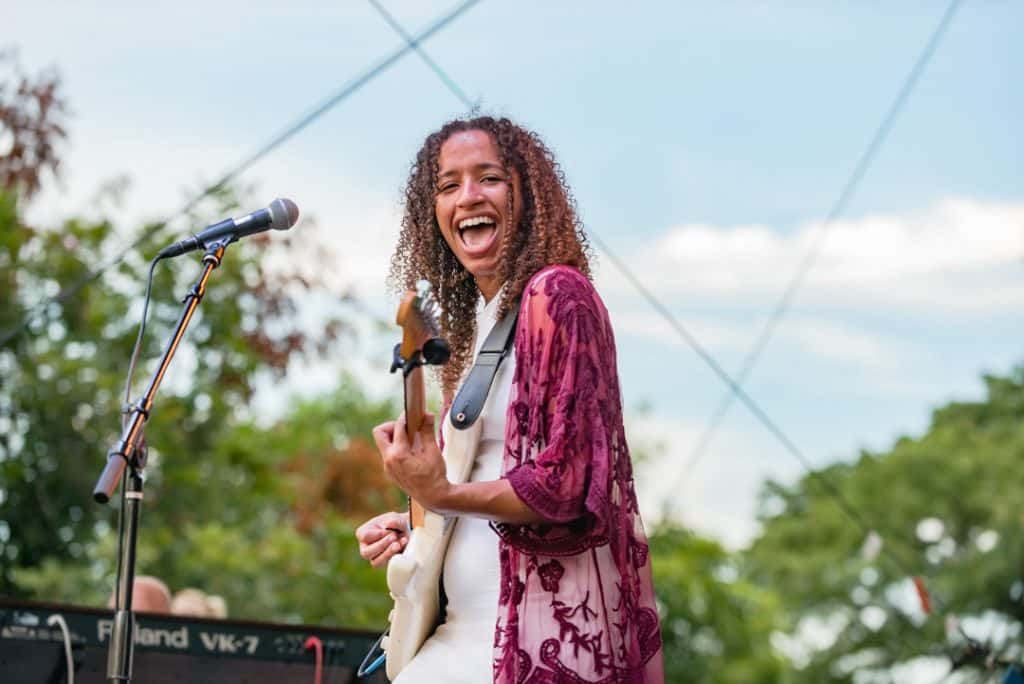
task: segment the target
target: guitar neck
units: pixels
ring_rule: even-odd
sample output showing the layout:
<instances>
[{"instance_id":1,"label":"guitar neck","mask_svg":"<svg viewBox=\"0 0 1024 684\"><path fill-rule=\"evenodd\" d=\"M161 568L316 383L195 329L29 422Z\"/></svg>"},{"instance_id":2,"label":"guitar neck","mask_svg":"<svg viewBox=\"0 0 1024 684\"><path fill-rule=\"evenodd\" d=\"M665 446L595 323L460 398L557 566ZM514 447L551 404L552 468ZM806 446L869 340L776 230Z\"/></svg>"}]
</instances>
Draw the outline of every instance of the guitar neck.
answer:
<instances>
[{"instance_id":1,"label":"guitar neck","mask_svg":"<svg viewBox=\"0 0 1024 684\"><path fill-rule=\"evenodd\" d=\"M404 389L405 398L406 432L411 444L424 422L425 406L425 388L422 367L417 367L405 378ZM425 508L410 497L409 504L410 523L412 528L422 527L425 515Z\"/></svg>"}]
</instances>

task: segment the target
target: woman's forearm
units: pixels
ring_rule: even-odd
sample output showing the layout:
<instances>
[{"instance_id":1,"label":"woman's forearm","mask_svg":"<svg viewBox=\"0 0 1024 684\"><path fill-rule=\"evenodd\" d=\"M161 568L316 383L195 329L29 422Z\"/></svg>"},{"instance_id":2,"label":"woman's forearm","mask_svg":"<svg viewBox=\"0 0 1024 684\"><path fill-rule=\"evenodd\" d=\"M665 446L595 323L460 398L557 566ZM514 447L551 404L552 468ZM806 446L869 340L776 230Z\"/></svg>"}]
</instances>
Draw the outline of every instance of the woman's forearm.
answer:
<instances>
[{"instance_id":1,"label":"woman's forearm","mask_svg":"<svg viewBox=\"0 0 1024 684\"><path fill-rule=\"evenodd\" d=\"M449 515L470 515L495 521L517 524L526 524L544 522L543 518L519 498L506 478L492 481L474 482L451 485L442 499L433 507L437 512Z\"/></svg>"}]
</instances>

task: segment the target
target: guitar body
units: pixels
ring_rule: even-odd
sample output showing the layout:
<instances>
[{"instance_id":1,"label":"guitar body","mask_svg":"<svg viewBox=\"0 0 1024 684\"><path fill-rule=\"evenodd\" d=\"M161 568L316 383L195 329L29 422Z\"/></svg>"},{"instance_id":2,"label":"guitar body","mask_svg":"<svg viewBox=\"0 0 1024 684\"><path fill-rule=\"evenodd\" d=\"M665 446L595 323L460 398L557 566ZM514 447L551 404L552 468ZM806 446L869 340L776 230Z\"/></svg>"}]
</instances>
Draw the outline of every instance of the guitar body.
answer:
<instances>
[{"instance_id":1,"label":"guitar body","mask_svg":"<svg viewBox=\"0 0 1024 684\"><path fill-rule=\"evenodd\" d=\"M394 601L394 607L389 617L390 625L388 635L380 646L386 653L386 674L393 681L418 652L437 625L440 607L440 583L446 551L456 520L425 510L422 525L412 530L408 544L402 553L391 558L387 567L387 582L389 591ZM444 454L449 482L460 483L467 481L471 475L482 427L482 420L465 430L456 430L447 419L444 424L445 442Z\"/></svg>"}]
</instances>

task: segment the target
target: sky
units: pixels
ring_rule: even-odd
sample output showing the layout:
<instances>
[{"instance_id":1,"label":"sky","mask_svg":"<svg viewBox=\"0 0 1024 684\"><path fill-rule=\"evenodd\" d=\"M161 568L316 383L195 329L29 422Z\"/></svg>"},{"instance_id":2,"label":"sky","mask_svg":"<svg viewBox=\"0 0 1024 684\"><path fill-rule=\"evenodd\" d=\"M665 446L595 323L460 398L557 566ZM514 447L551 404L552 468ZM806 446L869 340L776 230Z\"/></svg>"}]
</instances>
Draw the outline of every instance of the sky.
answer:
<instances>
[{"instance_id":1,"label":"sky","mask_svg":"<svg viewBox=\"0 0 1024 684\"><path fill-rule=\"evenodd\" d=\"M1006 373L1024 358L1024 190L1019 122L1024 112L1022 89L1024 4L1006 1L963 3L839 219L823 224L940 20L945 2L504 3L483 0L423 44L426 51L482 110L509 116L540 133L561 162L586 225L729 374L736 371L813 244L821 248L749 378L746 391L814 466L856 458L862 449L885 451L899 435L920 435L938 405L983 397L982 373ZM217 178L404 43L371 5L365 2L179 3L6 2L0 46L15 46L26 70L58 69L72 110L63 182L47 190L30 209L30 218L43 223L88 207L102 183L125 174L133 181L121 212L127 235L143 219L170 218L196 188ZM649 520L661 514L666 500L680 520L736 549L756 535L757 496L765 478L791 482L804 468L746 408L735 404L696 466L684 467L727 386L599 250L595 277L614 324L630 435L635 444L662 442L664 453L642 467L639 497ZM334 275L356 290L374 316L389 320L395 307L383 284L401 213L400 188L423 137L466 107L415 54L410 53L252 167L240 178L266 200L290 196L317 225L299 225L329 243L338 257ZM389 345L372 341L327 368L350 367L379 391L390 391ZM383 4L412 34L429 26L456 4L390 1ZM297 367L289 385L309 391L328 390L335 373ZM262 407L270 414L282 407L268 392ZM178 222L167 239L197 228Z\"/></svg>"}]
</instances>

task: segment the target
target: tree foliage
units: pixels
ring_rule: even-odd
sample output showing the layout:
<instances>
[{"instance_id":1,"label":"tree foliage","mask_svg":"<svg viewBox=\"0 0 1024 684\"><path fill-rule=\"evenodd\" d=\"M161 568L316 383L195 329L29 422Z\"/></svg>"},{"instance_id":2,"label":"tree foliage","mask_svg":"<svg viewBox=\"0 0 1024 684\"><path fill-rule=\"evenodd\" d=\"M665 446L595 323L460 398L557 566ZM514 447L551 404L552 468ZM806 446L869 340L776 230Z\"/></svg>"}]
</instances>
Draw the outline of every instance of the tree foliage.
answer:
<instances>
[{"instance_id":1,"label":"tree foliage","mask_svg":"<svg viewBox=\"0 0 1024 684\"><path fill-rule=\"evenodd\" d=\"M977 402L954 402L935 411L928 431L919 438L902 438L886 453L862 453L856 462L831 466L788 487L773 483L768 486L763 501L763 532L750 549L748 560L753 581L777 589L793 624L814 625L828 639L811 647L796 645L803 681L856 681L867 672L886 673L894 666L924 656L943 656L964 646L964 634L982 642L992 638L995 650L1012 658L1020 656L1019 636L1024 616L1024 548L1020 494L1024 485L1024 369L1018 369L1006 377L986 376L986 398ZM918 575L929 592L933 613L927 615L911 580ZM858 518L873 529L884 545L877 555L871 552ZM817 478L829 482L855 513L844 510ZM973 628L986 623L984 634L954 628L956 623Z\"/></svg>"},{"instance_id":2,"label":"tree foliage","mask_svg":"<svg viewBox=\"0 0 1024 684\"><path fill-rule=\"evenodd\" d=\"M738 555L728 553L717 543L676 526L668 525L657 529L650 539L656 593L662 613L662 635L665 647L666 680L672 682L740 684L746 682L784 682L785 662L773 649L770 640L772 632L782 627L778 597L769 589L756 586L741 576L742 560Z\"/></svg>"},{"instance_id":3,"label":"tree foliage","mask_svg":"<svg viewBox=\"0 0 1024 684\"><path fill-rule=\"evenodd\" d=\"M0 68L7 77L0 76L0 188L7 192L19 192L28 199L40 190L45 173L55 176L59 170L59 147L66 137L64 120L67 110L66 102L59 94L60 82L56 72L46 72L34 77L24 73L18 62L16 53L0 51Z\"/></svg>"},{"instance_id":4,"label":"tree foliage","mask_svg":"<svg viewBox=\"0 0 1024 684\"><path fill-rule=\"evenodd\" d=\"M174 589L192 585L225 597L233 617L380 627L390 606L382 575L359 557L353 527L371 514L402 507L402 497L383 477L369 427L396 414L395 403L371 399L351 377L341 376L336 391L301 401L272 425L257 425L252 410L257 377L282 377L296 360L324 355L349 333L339 318L310 330L299 323L298 300L311 291L324 289L314 274L331 270L323 261L306 268L269 268L261 253L266 238L252 237L230 247L160 391L146 431L150 452L139 536L137 572L158 575ZM0 353L0 593L72 603L105 604L113 585L116 560L116 505L98 507L89 496L107 450L120 433L122 384L141 311L146 261L163 243L160 223L138 228L147 238L117 266L96 276L89 271L135 235L103 217L110 194L100 199L92 217L72 217L53 227L28 226L21 212L45 176L58 168L56 155L35 155L0 196L0 333L16 332ZM775 612L772 595L730 575L735 559L713 543L676 528L664 528L652 538L671 678L692 681L772 681L780 665L767 643ZM148 378L180 311L180 299L199 272L198 259L181 259L157 269L149 325L133 397ZM18 127L38 132L55 151L64 131L45 124L60 108L38 108L31 88L12 104ZM193 226L236 210L239 192L223 188L188 217ZM39 91L61 103L55 78ZM276 239L275 250L290 250L287 240ZM284 263L307 264L309 259L285 258Z\"/></svg>"},{"instance_id":5,"label":"tree foliage","mask_svg":"<svg viewBox=\"0 0 1024 684\"><path fill-rule=\"evenodd\" d=\"M150 452L140 530L138 571L161 575L173 589L193 584L227 597L234 615L267 619L299 619L348 624L379 622L385 611L382 577L366 568L355 550L352 520L378 505L396 505L399 499L369 454L370 427L396 412L392 402L368 399L352 379L340 377L337 392L299 404L277 424L262 429L253 423L253 401L259 377L281 378L298 361L324 357L350 334L335 306L314 328L302 323L299 301L313 291L344 304L345 292L331 292L316 274L330 271L329 252L317 249L322 261L312 260L286 237L273 239L278 260L265 259L267 236L254 236L230 246L222 266L213 273L206 294L160 390L146 432ZM64 130L51 124L60 99L55 75L0 88L3 139L16 141L3 157L5 191L0 196L0 330L8 339L0 354L0 593L72 602L105 603L113 583L116 558L116 506L98 507L90 493L109 449L120 433L124 378L140 315L148 257L168 239L161 223L126 231L104 217L111 195L100 197L91 217L73 217L52 228L28 225L21 206L30 199L45 171L58 167L53 151ZM198 259L181 258L156 269L148 327L132 399L148 379L182 308L180 300L199 274ZM193 227L238 210L240 192L220 187L187 218ZM147 236L121 263L97 275L90 271L138 234ZM31 149L50 152L28 154L22 141L36 136Z\"/></svg>"},{"instance_id":6,"label":"tree foliage","mask_svg":"<svg viewBox=\"0 0 1024 684\"><path fill-rule=\"evenodd\" d=\"M762 502L763 531L746 553L733 553L680 527L663 525L649 536L670 682L892 682L894 666L924 655L943 655L963 640L944 618L961 617L966 631L977 630L976 615L1000 627L993 644L1008 657L1017 657L1024 613L1024 547L1019 492L1024 484L1024 369L1005 377L987 376L985 400L950 404L936 411L926 435L901 439L888 450L822 469L789 486L768 482ZM254 399L259 378L281 379L295 363L334 354L350 333L338 308L313 327L303 323L299 303L312 292L326 293L319 301L345 302L345 293L331 291L315 275L332 271L329 254L295 256L287 237L273 239L279 265L262 257L267 237L253 236L230 247L157 398L146 432L150 453L139 537L138 572L159 575L174 589L192 585L226 597L233 617L379 627L389 607L383 576L359 558L353 528L371 514L402 506L402 497L384 478L370 436L371 426L396 414L395 402L371 398L352 377L340 373L336 391L299 401L269 426L254 420ZM167 239L160 223L126 230L105 217L106 194L91 215L69 218L55 226L27 225L22 212L44 179L57 173L65 107L55 74L30 79L19 72L0 91L0 199L0 339L10 338L0 349L0 594L78 603L104 604L113 584L116 556L116 505L100 507L90 497L108 448L119 437L124 377L140 316L147 260ZM157 268L149 325L133 398L149 375L180 312L180 299L199 273L198 259L183 258ZM192 227L236 211L242 191L220 187L187 218ZM97 275L90 270L139 233L148 236L118 265ZM909 580L919 574L932 592L936 615L922 613ZM865 552L866 527L883 539L882 555Z\"/></svg>"}]
</instances>

